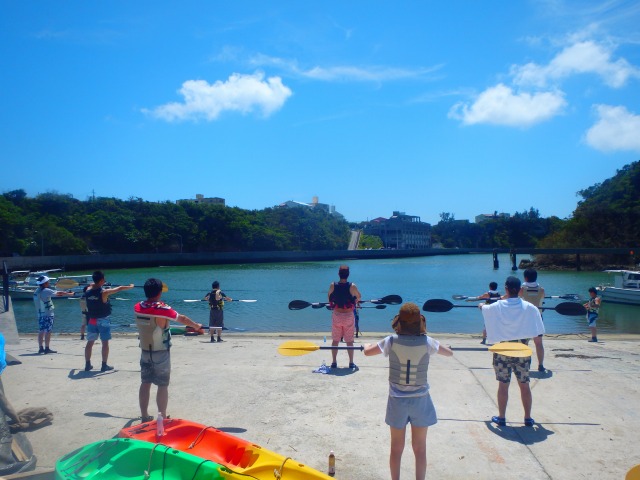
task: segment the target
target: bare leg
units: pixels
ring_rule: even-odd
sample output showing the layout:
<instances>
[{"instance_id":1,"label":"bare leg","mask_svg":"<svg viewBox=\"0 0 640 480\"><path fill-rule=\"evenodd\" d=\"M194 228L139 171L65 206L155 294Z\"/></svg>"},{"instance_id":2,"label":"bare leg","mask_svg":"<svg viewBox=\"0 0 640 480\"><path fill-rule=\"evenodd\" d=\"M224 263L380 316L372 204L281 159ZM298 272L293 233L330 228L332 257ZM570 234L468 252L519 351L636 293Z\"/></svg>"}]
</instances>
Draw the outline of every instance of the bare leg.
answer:
<instances>
[{"instance_id":1,"label":"bare leg","mask_svg":"<svg viewBox=\"0 0 640 480\"><path fill-rule=\"evenodd\" d=\"M43 348L45 333L44 331L39 331L38 336L38 341L39 347Z\"/></svg>"},{"instance_id":2,"label":"bare leg","mask_svg":"<svg viewBox=\"0 0 640 480\"><path fill-rule=\"evenodd\" d=\"M139 391L139 402L141 414L142 418L148 417L148 407L150 396L151 383L141 383Z\"/></svg>"},{"instance_id":3,"label":"bare leg","mask_svg":"<svg viewBox=\"0 0 640 480\"><path fill-rule=\"evenodd\" d=\"M390 427L391 438L390 461L391 480L400 480L400 471L402 455L404 449L405 443L406 427L402 429L398 429Z\"/></svg>"},{"instance_id":4,"label":"bare leg","mask_svg":"<svg viewBox=\"0 0 640 480\"><path fill-rule=\"evenodd\" d=\"M538 360L538 365L543 367L544 363L544 359L545 353L543 343L542 336L536 336L533 340L535 345L537 358Z\"/></svg>"},{"instance_id":5,"label":"bare leg","mask_svg":"<svg viewBox=\"0 0 640 480\"><path fill-rule=\"evenodd\" d=\"M167 410L169 395L168 390L168 386L159 386L157 390L156 401L159 413L161 413L164 418L167 418Z\"/></svg>"},{"instance_id":6,"label":"bare leg","mask_svg":"<svg viewBox=\"0 0 640 480\"><path fill-rule=\"evenodd\" d=\"M499 412L498 417L505 418L507 404L509 395L508 391L509 389L510 383L499 382L499 386L498 390L497 399Z\"/></svg>"},{"instance_id":7,"label":"bare leg","mask_svg":"<svg viewBox=\"0 0 640 480\"><path fill-rule=\"evenodd\" d=\"M85 347L85 361L88 363L90 363L92 353L92 349L94 344L94 341L87 341L87 343Z\"/></svg>"},{"instance_id":8,"label":"bare leg","mask_svg":"<svg viewBox=\"0 0 640 480\"><path fill-rule=\"evenodd\" d=\"M108 340L106 341L102 341L102 352L101 350L102 356L102 362L106 364L108 359L109 351L109 342Z\"/></svg>"},{"instance_id":9,"label":"bare leg","mask_svg":"<svg viewBox=\"0 0 640 480\"><path fill-rule=\"evenodd\" d=\"M44 336L45 345L45 349L48 348L49 348L50 344L51 335L51 331L47 332L46 332Z\"/></svg>"},{"instance_id":10,"label":"bare leg","mask_svg":"<svg viewBox=\"0 0 640 480\"><path fill-rule=\"evenodd\" d=\"M427 461L426 442L428 427L412 427L411 429L412 437L412 446L415 458L415 476L416 480L424 480L426 477Z\"/></svg>"},{"instance_id":11,"label":"bare leg","mask_svg":"<svg viewBox=\"0 0 640 480\"><path fill-rule=\"evenodd\" d=\"M336 349L332 349L331 351L333 362L333 363L337 363L337 356L338 350ZM334 347L339 345L339 342L337 341L332 341L332 346L334 346Z\"/></svg>"},{"instance_id":12,"label":"bare leg","mask_svg":"<svg viewBox=\"0 0 640 480\"><path fill-rule=\"evenodd\" d=\"M354 350L348 350L349 362L351 365L353 362L354 354ZM353 346L354 344L354 342L347 342L347 346Z\"/></svg>"},{"instance_id":13,"label":"bare leg","mask_svg":"<svg viewBox=\"0 0 640 480\"><path fill-rule=\"evenodd\" d=\"M532 398L532 394L530 388L530 383L524 383L518 382L519 388L520 386L521 398L522 402L524 411L524 418L531 418Z\"/></svg>"},{"instance_id":14,"label":"bare leg","mask_svg":"<svg viewBox=\"0 0 640 480\"><path fill-rule=\"evenodd\" d=\"M597 328L595 327L589 327L590 329L591 334L592 338L597 338Z\"/></svg>"}]
</instances>

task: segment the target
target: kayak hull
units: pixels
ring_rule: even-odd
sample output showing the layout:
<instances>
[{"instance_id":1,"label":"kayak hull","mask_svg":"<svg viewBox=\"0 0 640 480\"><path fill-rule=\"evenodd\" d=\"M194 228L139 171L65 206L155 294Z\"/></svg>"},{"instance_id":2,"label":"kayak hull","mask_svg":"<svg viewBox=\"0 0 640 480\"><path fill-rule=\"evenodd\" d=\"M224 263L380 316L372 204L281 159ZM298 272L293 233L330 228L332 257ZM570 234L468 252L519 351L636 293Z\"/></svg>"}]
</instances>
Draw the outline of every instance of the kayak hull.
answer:
<instances>
[{"instance_id":1,"label":"kayak hull","mask_svg":"<svg viewBox=\"0 0 640 480\"><path fill-rule=\"evenodd\" d=\"M317 479L327 480L331 477L294 460L263 448L258 445L209 426L181 419L165 419L164 424L164 435L158 438L156 434L156 421L149 422L125 428L120 431L119 437L136 439L154 443L158 441L173 448L226 466L229 470L254 477L260 480L274 480L274 469L281 473L282 478L290 480Z\"/></svg>"},{"instance_id":2,"label":"kayak hull","mask_svg":"<svg viewBox=\"0 0 640 480\"><path fill-rule=\"evenodd\" d=\"M55 476L56 480L85 480L90 479L111 480L126 478L130 480L154 480L167 479L182 480L241 479L239 475L234 475L221 465L160 444L156 444L128 438L115 438L86 445L60 458L56 463Z\"/></svg>"}]
</instances>

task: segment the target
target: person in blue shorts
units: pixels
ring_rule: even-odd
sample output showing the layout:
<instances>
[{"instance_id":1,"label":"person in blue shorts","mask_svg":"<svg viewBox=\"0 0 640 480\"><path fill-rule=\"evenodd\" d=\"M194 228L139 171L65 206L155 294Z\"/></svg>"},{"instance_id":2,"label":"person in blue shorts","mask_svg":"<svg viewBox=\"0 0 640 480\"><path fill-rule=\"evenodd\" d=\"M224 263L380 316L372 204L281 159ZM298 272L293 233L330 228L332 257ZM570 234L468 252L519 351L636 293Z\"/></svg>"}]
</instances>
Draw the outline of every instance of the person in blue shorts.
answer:
<instances>
[{"instance_id":1,"label":"person in blue shorts","mask_svg":"<svg viewBox=\"0 0 640 480\"><path fill-rule=\"evenodd\" d=\"M597 321L601 300L599 296L598 298L596 287L592 287L588 290L590 297L589 301L584 304L584 306L587 310L587 318L588 324L591 334L591 340L588 342L597 342L597 327L596 323Z\"/></svg>"},{"instance_id":2,"label":"person in blue shorts","mask_svg":"<svg viewBox=\"0 0 640 480\"><path fill-rule=\"evenodd\" d=\"M412 447L415 457L416 478L425 479L427 466L426 441L428 427L437 423L436 412L429 391L427 376L430 357L436 354L453 356L452 350L442 345L436 340L426 335L426 321L416 304L409 302L402 305L398 314L391 323L397 334L388 336L377 343L369 344L364 347L364 355L369 356L383 354L389 358L389 392L385 422L389 425L391 438L390 457L389 463L392 480L398 480L400 476L401 459L405 444L406 428L407 424L411 424Z\"/></svg>"},{"instance_id":3,"label":"person in blue shorts","mask_svg":"<svg viewBox=\"0 0 640 480\"><path fill-rule=\"evenodd\" d=\"M36 281L38 287L35 291L33 297L34 303L38 316L39 333L38 334L39 354L53 354L58 352L50 348L50 343L51 335L54 323L54 305L52 299L55 296L74 296L73 292L56 291L50 288L50 280L48 276L42 275Z\"/></svg>"},{"instance_id":4,"label":"person in blue shorts","mask_svg":"<svg viewBox=\"0 0 640 480\"><path fill-rule=\"evenodd\" d=\"M107 364L109 352L109 341L111 338L111 330L110 317L112 309L109 296L124 290L128 290L134 288L133 284L120 286L112 288L105 288L105 277L103 271L95 271L92 276L93 282L82 296L86 299L87 315L87 343L85 349L85 371L92 371L91 359L92 349L96 340L100 338L102 346L102 361L101 372L113 370L113 367Z\"/></svg>"}]
</instances>

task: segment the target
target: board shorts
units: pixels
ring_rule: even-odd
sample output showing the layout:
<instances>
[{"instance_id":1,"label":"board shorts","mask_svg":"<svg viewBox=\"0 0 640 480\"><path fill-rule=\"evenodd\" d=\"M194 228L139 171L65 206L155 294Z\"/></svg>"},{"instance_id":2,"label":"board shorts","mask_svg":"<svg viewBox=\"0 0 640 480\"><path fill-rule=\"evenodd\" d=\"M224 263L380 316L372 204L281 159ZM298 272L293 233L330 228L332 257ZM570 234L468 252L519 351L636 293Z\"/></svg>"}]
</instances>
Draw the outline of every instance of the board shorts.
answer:
<instances>
[{"instance_id":1,"label":"board shorts","mask_svg":"<svg viewBox=\"0 0 640 480\"><path fill-rule=\"evenodd\" d=\"M54 323L54 316L55 315L52 314L48 315L40 315L38 319L39 329L40 332L50 333L52 331Z\"/></svg>"},{"instance_id":2,"label":"board shorts","mask_svg":"<svg viewBox=\"0 0 640 480\"><path fill-rule=\"evenodd\" d=\"M332 340L335 342L339 342L342 338L347 343L353 343L355 332L355 320L353 311L345 312L340 312L332 311Z\"/></svg>"},{"instance_id":3,"label":"board shorts","mask_svg":"<svg viewBox=\"0 0 640 480\"><path fill-rule=\"evenodd\" d=\"M89 318L87 325L87 341L96 341L99 337L101 341L107 341L112 338L111 331L110 317L105 317L103 318Z\"/></svg>"},{"instance_id":4,"label":"board shorts","mask_svg":"<svg viewBox=\"0 0 640 480\"><path fill-rule=\"evenodd\" d=\"M210 311L209 324L210 327L216 327L223 328L224 326L224 314L223 310L215 309L211 309Z\"/></svg>"},{"instance_id":5,"label":"board shorts","mask_svg":"<svg viewBox=\"0 0 640 480\"><path fill-rule=\"evenodd\" d=\"M596 312L588 312L587 314L588 326L591 327L596 327L596 322L598 317L598 313Z\"/></svg>"},{"instance_id":6,"label":"board shorts","mask_svg":"<svg viewBox=\"0 0 640 480\"><path fill-rule=\"evenodd\" d=\"M399 397L389 396L388 398L385 423L393 428L400 429L404 429L409 422L414 427L428 427L437 423L437 416L430 394L413 397Z\"/></svg>"},{"instance_id":7,"label":"board shorts","mask_svg":"<svg viewBox=\"0 0 640 480\"><path fill-rule=\"evenodd\" d=\"M531 357L509 357L499 354L493 354L493 364L496 380L503 383L510 383L512 371L520 383L529 383L529 374L531 362Z\"/></svg>"},{"instance_id":8,"label":"board shorts","mask_svg":"<svg viewBox=\"0 0 640 480\"><path fill-rule=\"evenodd\" d=\"M170 352L162 350L153 352L146 351L142 351L140 360L141 374L141 383L152 383L158 386L168 386L170 381L171 364L170 359Z\"/></svg>"}]
</instances>

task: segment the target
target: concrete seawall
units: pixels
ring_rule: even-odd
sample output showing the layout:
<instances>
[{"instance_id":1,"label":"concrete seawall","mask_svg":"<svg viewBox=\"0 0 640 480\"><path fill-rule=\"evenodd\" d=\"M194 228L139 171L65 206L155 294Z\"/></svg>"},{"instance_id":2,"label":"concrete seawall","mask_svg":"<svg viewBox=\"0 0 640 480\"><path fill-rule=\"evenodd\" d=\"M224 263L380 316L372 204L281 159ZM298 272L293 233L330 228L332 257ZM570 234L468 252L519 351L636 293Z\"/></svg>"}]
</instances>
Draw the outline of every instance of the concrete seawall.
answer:
<instances>
[{"instance_id":1,"label":"concrete seawall","mask_svg":"<svg viewBox=\"0 0 640 480\"><path fill-rule=\"evenodd\" d=\"M364 259L398 258L470 253L466 250L454 249L423 249L419 250L349 250L327 251L294 251L237 252L191 253L141 254L75 255L48 256L0 257L0 261L5 261L9 270L28 270L56 268L63 267L68 270L79 270L89 268L126 268L168 266L259 263L317 261Z\"/></svg>"}]
</instances>

